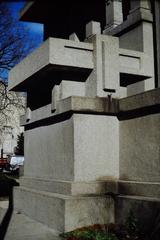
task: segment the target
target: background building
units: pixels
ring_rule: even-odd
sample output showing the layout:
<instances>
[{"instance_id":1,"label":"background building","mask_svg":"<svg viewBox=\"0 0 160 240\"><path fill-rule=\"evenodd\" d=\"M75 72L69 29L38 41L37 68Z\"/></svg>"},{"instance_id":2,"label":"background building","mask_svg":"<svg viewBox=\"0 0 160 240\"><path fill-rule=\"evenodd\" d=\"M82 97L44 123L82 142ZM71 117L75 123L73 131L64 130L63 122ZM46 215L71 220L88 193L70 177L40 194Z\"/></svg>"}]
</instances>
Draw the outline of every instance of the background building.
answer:
<instances>
[{"instance_id":1,"label":"background building","mask_svg":"<svg viewBox=\"0 0 160 240\"><path fill-rule=\"evenodd\" d=\"M1 107L0 116L0 142L1 156L6 157L9 153L9 155L14 153L14 149L17 145L17 136L22 132L23 132L24 127L20 127L20 116L24 113L25 99L26 98L21 95L16 93L10 92L9 93L7 88L1 80L0 85L0 98L1 102L0 109Z\"/></svg>"}]
</instances>

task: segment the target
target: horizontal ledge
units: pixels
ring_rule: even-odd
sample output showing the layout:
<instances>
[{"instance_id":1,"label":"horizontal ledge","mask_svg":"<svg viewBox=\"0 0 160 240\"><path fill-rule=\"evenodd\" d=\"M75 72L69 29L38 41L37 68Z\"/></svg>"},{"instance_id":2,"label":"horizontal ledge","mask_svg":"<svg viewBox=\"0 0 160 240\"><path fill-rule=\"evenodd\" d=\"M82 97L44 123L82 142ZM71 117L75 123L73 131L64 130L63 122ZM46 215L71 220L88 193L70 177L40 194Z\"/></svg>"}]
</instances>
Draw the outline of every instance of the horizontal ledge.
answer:
<instances>
[{"instance_id":1,"label":"horizontal ledge","mask_svg":"<svg viewBox=\"0 0 160 240\"><path fill-rule=\"evenodd\" d=\"M69 195L69 196L94 194L104 194L107 192L116 191L116 181L89 181L79 181L81 182L73 181L69 181L53 179L46 179L26 177L22 177L20 183L21 187L28 187L37 190L45 191L55 193Z\"/></svg>"},{"instance_id":2,"label":"horizontal ledge","mask_svg":"<svg viewBox=\"0 0 160 240\"><path fill-rule=\"evenodd\" d=\"M160 183L151 182L147 182L129 181L120 180L116 183L118 183L117 189L119 194L122 195L138 196L141 197L160 198L160 193L159 189L160 187Z\"/></svg>"},{"instance_id":3,"label":"horizontal ledge","mask_svg":"<svg viewBox=\"0 0 160 240\"><path fill-rule=\"evenodd\" d=\"M147 109L152 107L159 106L160 104L160 88L158 88L156 89L150 90L139 94L124 98L120 99L119 102L119 112L128 112L140 109L147 108ZM160 112L160 109L159 110Z\"/></svg>"},{"instance_id":4,"label":"horizontal ledge","mask_svg":"<svg viewBox=\"0 0 160 240\"><path fill-rule=\"evenodd\" d=\"M78 200L85 199L83 200L92 199L108 199L106 198L110 199L112 197L108 195L108 196L104 194L88 194L82 195L84 194L80 195L70 195L55 193L44 191L37 190L30 188L22 186L18 187L16 187L14 188L18 190L18 191L29 192L32 194L34 194L44 197L51 198L55 198L60 199L65 201L68 200L68 201L71 200Z\"/></svg>"},{"instance_id":5,"label":"horizontal ledge","mask_svg":"<svg viewBox=\"0 0 160 240\"><path fill-rule=\"evenodd\" d=\"M98 97L94 98L86 97L73 96L66 98L57 102L57 108L55 112L53 114L51 111L51 104L48 105L35 110L31 112L31 119L27 122L25 115L21 117L21 125L29 125L38 121L41 121L45 119L54 118L61 115L61 116L66 113L83 113L94 114L113 115L117 115L118 111L118 100L116 99L111 99L107 97L105 98L100 98ZM62 122L62 118L60 118L61 120Z\"/></svg>"},{"instance_id":6,"label":"horizontal ledge","mask_svg":"<svg viewBox=\"0 0 160 240\"><path fill-rule=\"evenodd\" d=\"M96 195L100 195L98 194L109 196L109 195L118 196L116 195L124 196L128 195L130 196L134 196L154 198L160 198L160 193L159 189L160 187L160 183L156 182L144 182L123 180L113 179L109 179L98 181L79 182L69 181L64 181L54 179L50 179L30 178L24 177L22 178L21 179L20 184L22 188L29 188L35 191L42 191L56 194L60 194L65 195L69 197L70 196L90 195L91 194Z\"/></svg>"},{"instance_id":7,"label":"horizontal ledge","mask_svg":"<svg viewBox=\"0 0 160 240\"><path fill-rule=\"evenodd\" d=\"M43 121L46 119L54 119L58 119L55 121L62 121L70 117L74 113L105 115L109 115L116 116L121 120L129 118L134 118L140 116L147 115L160 112L160 88L152 90L132 96L120 99L113 99L109 97L104 98L98 97L87 97L73 96L57 101L56 111L54 112L51 111L51 104L37 109L31 112L31 116L30 120L25 120L27 119L25 115L21 117L21 125L26 126L24 125L29 125L38 122ZM53 124L51 120L51 124Z\"/></svg>"}]
</instances>

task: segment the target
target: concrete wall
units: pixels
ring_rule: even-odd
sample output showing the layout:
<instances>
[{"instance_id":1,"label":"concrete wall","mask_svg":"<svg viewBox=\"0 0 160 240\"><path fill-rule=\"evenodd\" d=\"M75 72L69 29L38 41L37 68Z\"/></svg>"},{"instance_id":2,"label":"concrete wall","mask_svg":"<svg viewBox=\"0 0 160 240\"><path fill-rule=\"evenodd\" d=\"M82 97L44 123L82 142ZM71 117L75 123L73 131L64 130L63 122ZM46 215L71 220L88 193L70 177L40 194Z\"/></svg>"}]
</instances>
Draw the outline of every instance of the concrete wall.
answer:
<instances>
[{"instance_id":1,"label":"concrete wall","mask_svg":"<svg viewBox=\"0 0 160 240\"><path fill-rule=\"evenodd\" d=\"M103 116L97 115L99 116L89 115L74 115L74 143L75 165L75 180L79 181L96 180L101 180L105 177L112 178L118 178L119 176L119 123L117 117L107 116Z\"/></svg>"},{"instance_id":2,"label":"concrete wall","mask_svg":"<svg viewBox=\"0 0 160 240\"><path fill-rule=\"evenodd\" d=\"M155 50L155 59L157 66L157 86L160 87L160 30L159 26L160 16L160 2L157 0L155 0L154 3L155 19L155 23L156 41L155 39L156 45L154 46Z\"/></svg>"},{"instance_id":3,"label":"concrete wall","mask_svg":"<svg viewBox=\"0 0 160 240\"><path fill-rule=\"evenodd\" d=\"M81 114L74 114L69 120L51 125L43 127L36 128L25 132L25 171L24 175L30 177L34 177L50 179L85 181L91 181L103 179L103 177L115 178L119 178L119 123L117 118L112 116L89 115Z\"/></svg>"},{"instance_id":4,"label":"concrete wall","mask_svg":"<svg viewBox=\"0 0 160 240\"><path fill-rule=\"evenodd\" d=\"M156 200L148 198L124 196L120 197L117 199L115 207L116 211L116 222L120 224L126 224L126 220L129 215L129 213L131 210L137 220L137 227L140 232L141 232L151 239L159 239L159 227L158 229L159 224L160 206L160 202L157 198ZM155 231L153 236L150 238L150 236L153 232L154 231Z\"/></svg>"},{"instance_id":5,"label":"concrete wall","mask_svg":"<svg viewBox=\"0 0 160 240\"><path fill-rule=\"evenodd\" d=\"M154 114L128 120L122 121L120 123L120 179L130 180L158 182L160 181L160 166L159 162L160 158L160 114Z\"/></svg>"},{"instance_id":6,"label":"concrete wall","mask_svg":"<svg viewBox=\"0 0 160 240\"><path fill-rule=\"evenodd\" d=\"M25 134L25 162L24 175L26 176L44 178L50 179L50 178L70 180L74 179L73 166L74 168L73 161L73 149L74 151L73 144L73 118L70 119L63 122L52 125L46 126L41 127L26 131Z\"/></svg>"}]
</instances>

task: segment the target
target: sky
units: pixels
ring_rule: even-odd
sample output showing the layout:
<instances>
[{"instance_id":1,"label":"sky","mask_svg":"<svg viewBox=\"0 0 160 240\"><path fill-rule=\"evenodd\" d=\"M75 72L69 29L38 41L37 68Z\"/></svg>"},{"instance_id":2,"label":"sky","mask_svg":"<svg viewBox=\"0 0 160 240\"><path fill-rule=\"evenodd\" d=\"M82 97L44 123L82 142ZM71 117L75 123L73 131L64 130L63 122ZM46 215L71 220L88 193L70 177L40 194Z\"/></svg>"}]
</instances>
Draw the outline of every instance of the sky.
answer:
<instances>
[{"instance_id":1,"label":"sky","mask_svg":"<svg viewBox=\"0 0 160 240\"><path fill-rule=\"evenodd\" d=\"M43 39L43 25L41 24L25 22L19 21L19 13L20 11L23 7L25 3L25 1L16 1L6 0L2 0L2 3L5 3L10 10L9 13L13 15L8 17L14 20L14 23L15 29L19 28L20 27L24 33L24 36L27 36L25 44L27 48L28 45L28 52L26 53L29 53L32 51L42 43ZM8 70L6 69L0 69L0 76L6 83L8 80ZM1 42L1 37L0 40ZM29 51L30 48L30 52Z\"/></svg>"},{"instance_id":2,"label":"sky","mask_svg":"<svg viewBox=\"0 0 160 240\"><path fill-rule=\"evenodd\" d=\"M21 26L27 27L28 31L32 38L33 37L35 40L35 46L36 44L38 45L42 42L43 38L43 26L42 24L34 23L21 22L18 20L19 14L19 12L23 7L25 3L25 1L7 1L7 4L8 6L11 10L12 16L17 20L15 21L20 22L17 24L23 25Z\"/></svg>"}]
</instances>

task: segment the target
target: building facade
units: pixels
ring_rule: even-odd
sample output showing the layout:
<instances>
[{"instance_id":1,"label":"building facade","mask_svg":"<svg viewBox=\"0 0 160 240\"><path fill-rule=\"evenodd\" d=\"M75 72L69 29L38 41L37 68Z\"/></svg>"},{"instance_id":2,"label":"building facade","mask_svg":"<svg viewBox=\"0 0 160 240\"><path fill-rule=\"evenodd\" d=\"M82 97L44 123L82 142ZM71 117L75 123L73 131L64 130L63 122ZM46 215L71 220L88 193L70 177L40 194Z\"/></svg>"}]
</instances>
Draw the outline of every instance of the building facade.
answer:
<instances>
[{"instance_id":1,"label":"building facade","mask_svg":"<svg viewBox=\"0 0 160 240\"><path fill-rule=\"evenodd\" d=\"M101 224L113 222L123 223L128 212L131 208L140 220L142 228L146 232L150 223L155 221L160 208L160 197L159 193L160 179L160 90L157 86L156 79L158 66L157 57L155 53L155 41L157 34L157 19L155 22L154 7L149 0L145 1L138 0L124 1L113 0L108 1L90 0L84 2L71 0L63 2L56 0L45 3L38 1L27 4L21 13L21 21L32 21L44 23L44 43L10 71L9 88L14 91L27 91L27 110L20 123L25 127L25 161L24 176L21 180L21 186L15 189L15 209L53 230L56 238L59 233L69 231L81 227L98 223ZM115 194L117 198L111 198Z\"/></svg>"}]
</instances>

